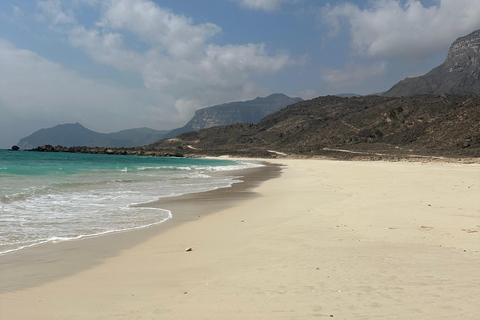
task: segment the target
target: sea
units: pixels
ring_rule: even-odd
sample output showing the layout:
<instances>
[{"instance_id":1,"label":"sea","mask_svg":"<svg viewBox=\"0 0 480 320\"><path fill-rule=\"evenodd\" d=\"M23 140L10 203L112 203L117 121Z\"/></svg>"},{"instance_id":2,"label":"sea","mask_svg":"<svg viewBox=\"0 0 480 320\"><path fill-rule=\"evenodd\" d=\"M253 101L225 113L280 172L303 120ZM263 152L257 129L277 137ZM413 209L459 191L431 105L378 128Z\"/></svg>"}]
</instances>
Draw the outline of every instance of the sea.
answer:
<instances>
[{"instance_id":1,"label":"sea","mask_svg":"<svg viewBox=\"0 0 480 320\"><path fill-rule=\"evenodd\" d=\"M147 204L162 198L229 187L242 180L231 171L259 165L245 162L229 160L152 157L133 156L35 152L0 150L0 255L51 242L64 241L147 227L165 222L175 214L165 209L151 207ZM224 170L227 174L217 175L212 173Z\"/></svg>"}]
</instances>

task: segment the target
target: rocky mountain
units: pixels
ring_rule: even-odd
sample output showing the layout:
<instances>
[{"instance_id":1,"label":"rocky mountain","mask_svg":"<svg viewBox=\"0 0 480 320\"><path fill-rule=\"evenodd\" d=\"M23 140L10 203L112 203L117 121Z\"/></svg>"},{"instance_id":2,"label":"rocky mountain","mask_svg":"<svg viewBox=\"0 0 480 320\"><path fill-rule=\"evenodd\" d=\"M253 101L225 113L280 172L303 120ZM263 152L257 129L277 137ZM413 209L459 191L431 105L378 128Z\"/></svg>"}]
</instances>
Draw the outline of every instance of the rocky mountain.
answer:
<instances>
[{"instance_id":1,"label":"rocky mountain","mask_svg":"<svg viewBox=\"0 0 480 320\"><path fill-rule=\"evenodd\" d=\"M283 94L273 94L264 98L258 97L254 100L233 102L213 106L197 110L192 118L184 127L173 130L164 137L168 138L172 138L182 133L198 130L215 126L227 125L237 123L256 123L266 116L291 104L301 101L301 98L291 98Z\"/></svg>"},{"instance_id":2,"label":"rocky mountain","mask_svg":"<svg viewBox=\"0 0 480 320\"><path fill-rule=\"evenodd\" d=\"M22 149L29 149L47 144L54 145L60 145L69 147L73 146L108 147L127 147L140 146L150 144L162 138L167 131L162 131L146 128L130 129L108 134L95 132L86 128L78 123L73 124L62 124L51 128L41 129L26 137L21 139L17 145Z\"/></svg>"},{"instance_id":3,"label":"rocky mountain","mask_svg":"<svg viewBox=\"0 0 480 320\"><path fill-rule=\"evenodd\" d=\"M386 154L407 154L459 156L480 156L480 97L460 95L418 95L420 96L400 97L370 96L346 98L327 96L296 103L266 117L257 124L247 124L243 123L225 126L220 126L182 134L174 139L164 139L146 148L146 150L167 150L181 152L187 154L199 154L216 155L227 154L257 156L274 156L281 153L301 155L352 155L365 153Z\"/></svg>"},{"instance_id":4,"label":"rocky mountain","mask_svg":"<svg viewBox=\"0 0 480 320\"><path fill-rule=\"evenodd\" d=\"M480 29L465 36L457 39L451 46L447 58L442 64L423 76L412 78L407 78L394 85L391 89L387 91L384 95L389 96L406 96L418 94L463 94L480 95Z\"/></svg>"}]
</instances>

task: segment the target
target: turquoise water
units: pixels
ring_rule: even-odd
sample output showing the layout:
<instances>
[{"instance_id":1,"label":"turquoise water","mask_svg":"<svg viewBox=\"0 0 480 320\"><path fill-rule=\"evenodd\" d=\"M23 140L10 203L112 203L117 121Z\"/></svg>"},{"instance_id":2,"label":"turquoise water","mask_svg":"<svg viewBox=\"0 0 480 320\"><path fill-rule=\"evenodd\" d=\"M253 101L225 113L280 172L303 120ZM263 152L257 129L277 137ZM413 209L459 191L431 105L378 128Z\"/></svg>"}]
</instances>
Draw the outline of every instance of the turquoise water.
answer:
<instances>
[{"instance_id":1,"label":"turquoise water","mask_svg":"<svg viewBox=\"0 0 480 320\"><path fill-rule=\"evenodd\" d=\"M144 157L127 156L57 153L19 152L0 150L0 254L48 242L68 240L145 227L164 222L172 217L172 212L144 205L163 197L206 191L230 186L236 182L240 182L236 176L213 176L211 172L226 171L254 166L248 163L224 160Z\"/></svg>"}]
</instances>

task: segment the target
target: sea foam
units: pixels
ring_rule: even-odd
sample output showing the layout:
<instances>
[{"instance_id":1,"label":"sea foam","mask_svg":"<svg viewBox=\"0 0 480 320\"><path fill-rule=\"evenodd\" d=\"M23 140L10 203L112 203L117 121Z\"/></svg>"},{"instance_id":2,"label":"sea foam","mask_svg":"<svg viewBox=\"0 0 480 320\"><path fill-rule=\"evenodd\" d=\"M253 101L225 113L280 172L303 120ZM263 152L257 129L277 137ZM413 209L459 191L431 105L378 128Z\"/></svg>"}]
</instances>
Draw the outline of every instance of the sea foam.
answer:
<instances>
[{"instance_id":1,"label":"sea foam","mask_svg":"<svg viewBox=\"0 0 480 320\"><path fill-rule=\"evenodd\" d=\"M148 207L148 203L158 200L159 198L199 192L228 187L241 181L237 176L217 176L208 173L246 168L259 165L242 162L210 160L91 155L29 153L25 152L11 153L5 159L5 153L0 152L0 163L8 169L0 172L0 254L11 252L50 242L65 241L148 227L164 222L172 217L172 212L162 209Z\"/></svg>"}]
</instances>

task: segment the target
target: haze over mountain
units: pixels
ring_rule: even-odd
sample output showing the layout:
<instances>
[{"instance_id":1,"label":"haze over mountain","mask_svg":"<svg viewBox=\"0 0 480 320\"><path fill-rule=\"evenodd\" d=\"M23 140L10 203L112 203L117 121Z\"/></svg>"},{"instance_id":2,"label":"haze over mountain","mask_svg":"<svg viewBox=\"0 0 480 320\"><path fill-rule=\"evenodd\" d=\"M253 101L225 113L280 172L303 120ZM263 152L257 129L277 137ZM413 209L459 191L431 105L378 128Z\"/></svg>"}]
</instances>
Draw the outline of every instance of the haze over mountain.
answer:
<instances>
[{"instance_id":1,"label":"haze over mountain","mask_svg":"<svg viewBox=\"0 0 480 320\"><path fill-rule=\"evenodd\" d=\"M183 127L173 130L164 136L166 138L172 138L182 133L198 130L215 126L228 125L238 123L256 123L266 116L289 105L304 100L300 98L292 98L280 93L276 93L263 98L259 97L255 99L246 101L239 101L222 104L204 108L196 111L192 119Z\"/></svg>"},{"instance_id":2,"label":"haze over mountain","mask_svg":"<svg viewBox=\"0 0 480 320\"><path fill-rule=\"evenodd\" d=\"M78 123L73 124L62 124L51 128L41 129L26 137L21 139L17 145L22 149L28 149L47 144L67 146L112 147L127 147L140 146L150 144L162 138L167 131L163 131L146 128L140 128L124 130L108 134L95 132L86 128Z\"/></svg>"},{"instance_id":3,"label":"haze over mountain","mask_svg":"<svg viewBox=\"0 0 480 320\"><path fill-rule=\"evenodd\" d=\"M68 147L77 146L100 147L132 147L150 144L164 138L172 138L182 133L220 125L227 125L241 122L252 123L256 123L266 116L289 105L302 100L301 98L291 98L283 94L277 93L264 98L258 97L254 100L233 102L209 107L197 110L193 118L183 127L172 130L156 130L145 128L129 129L107 134L95 132L84 127L80 123L58 125L54 127L40 130L20 140L17 145L22 149L29 149L48 144L56 146L59 145Z\"/></svg>"},{"instance_id":4,"label":"haze over mountain","mask_svg":"<svg viewBox=\"0 0 480 320\"><path fill-rule=\"evenodd\" d=\"M458 38L451 46L446 61L423 76L412 78L407 78L399 82L383 94L387 96L406 96L418 94L465 94L480 95L480 30L476 30L466 36Z\"/></svg>"}]
</instances>

